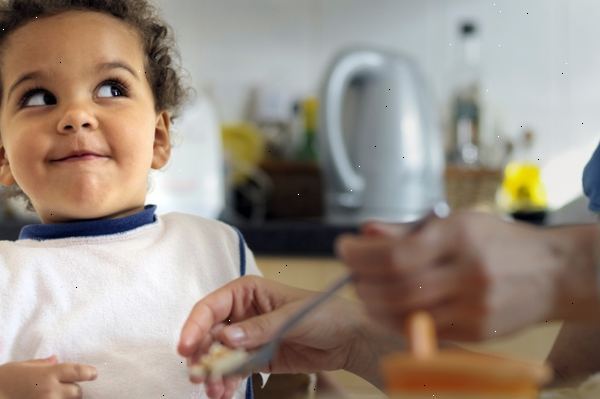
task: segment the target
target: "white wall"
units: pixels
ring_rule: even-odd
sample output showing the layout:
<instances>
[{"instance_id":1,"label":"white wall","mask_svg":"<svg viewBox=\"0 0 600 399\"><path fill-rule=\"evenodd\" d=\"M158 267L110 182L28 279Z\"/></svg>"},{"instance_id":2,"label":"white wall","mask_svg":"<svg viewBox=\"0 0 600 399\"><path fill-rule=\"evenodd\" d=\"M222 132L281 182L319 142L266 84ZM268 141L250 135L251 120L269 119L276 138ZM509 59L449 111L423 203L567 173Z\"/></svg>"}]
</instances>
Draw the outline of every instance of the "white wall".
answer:
<instances>
[{"instance_id":1,"label":"white wall","mask_svg":"<svg viewBox=\"0 0 600 399\"><path fill-rule=\"evenodd\" d=\"M293 95L306 95L310 68L308 55L314 40L311 27L313 15L310 1L273 0L160 0L157 3L175 30L185 67L191 73L196 87L206 89L215 97L222 118L227 121L239 120L242 116L249 89L255 86L269 84Z\"/></svg>"},{"instance_id":2,"label":"white wall","mask_svg":"<svg viewBox=\"0 0 600 399\"><path fill-rule=\"evenodd\" d=\"M481 28L482 40L482 84L485 108L485 139L492 144L499 134L514 138L522 130L521 126L532 128L538 136L535 153L543 164L555 159L565 148L580 151L583 158L591 153L600 136L600 39L600 1L593 0L279 0L157 0L158 4L176 30L186 68L191 72L195 86L209 88L225 121L241 119L249 88L258 85L274 87L292 96L316 94L325 65L340 48L358 43L395 49L414 57L422 68L441 112L447 104L452 80L452 65L457 49L457 24L465 17L477 19ZM573 165L573 176L578 176L580 165Z\"/></svg>"}]
</instances>

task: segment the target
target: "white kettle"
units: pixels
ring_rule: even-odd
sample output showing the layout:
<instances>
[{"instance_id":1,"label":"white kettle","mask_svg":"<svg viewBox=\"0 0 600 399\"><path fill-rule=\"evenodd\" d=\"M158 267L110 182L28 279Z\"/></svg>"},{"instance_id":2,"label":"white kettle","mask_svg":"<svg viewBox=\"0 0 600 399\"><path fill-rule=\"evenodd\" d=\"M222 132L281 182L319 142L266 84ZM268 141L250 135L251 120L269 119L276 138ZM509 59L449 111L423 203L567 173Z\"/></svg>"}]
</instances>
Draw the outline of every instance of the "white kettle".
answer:
<instances>
[{"instance_id":1,"label":"white kettle","mask_svg":"<svg viewBox=\"0 0 600 399\"><path fill-rule=\"evenodd\" d=\"M319 156L324 176L325 205L327 222L339 225L356 225L367 220L382 220L392 222L406 222L418 219L436 204L444 200L444 186L443 182L444 160L441 134L433 104L428 96L423 79L414 63L406 57L395 53L371 49L353 49L344 51L335 58L328 71L322 86L320 118Z\"/></svg>"}]
</instances>

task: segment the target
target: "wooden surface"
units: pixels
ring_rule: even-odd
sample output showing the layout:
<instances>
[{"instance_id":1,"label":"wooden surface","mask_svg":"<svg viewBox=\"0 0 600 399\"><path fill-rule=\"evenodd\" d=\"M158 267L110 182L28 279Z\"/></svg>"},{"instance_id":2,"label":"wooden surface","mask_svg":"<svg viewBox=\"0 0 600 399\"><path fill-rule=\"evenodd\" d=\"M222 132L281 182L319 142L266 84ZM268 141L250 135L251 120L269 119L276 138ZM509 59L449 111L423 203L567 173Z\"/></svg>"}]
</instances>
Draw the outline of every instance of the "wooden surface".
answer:
<instances>
[{"instance_id":1,"label":"wooden surface","mask_svg":"<svg viewBox=\"0 0 600 399\"><path fill-rule=\"evenodd\" d=\"M257 263L264 276L275 281L301 288L319 291L324 289L332 282L343 275L347 271L340 262L332 258L309 258L287 257L258 257ZM363 379L351 373L342 370L323 373L335 383L340 385L349 394L343 398L362 399L380 399L387 398L379 390ZM351 286L341 290L340 295L349 299L355 299L356 297Z\"/></svg>"},{"instance_id":2,"label":"wooden surface","mask_svg":"<svg viewBox=\"0 0 600 399\"><path fill-rule=\"evenodd\" d=\"M291 257L257 257L257 263L265 277L289 285L312 290L322 290L346 272L345 267L338 260L331 258L307 258ZM543 361L549 352L560 327L560 323L546 323L506 337L493 337L489 340L478 344L466 345L469 349L536 361ZM325 373L334 381L346 389L350 394L345 397L360 399L377 399L386 397L376 388L361 378L344 371L337 371ZM342 296L351 299L356 298L350 286L341 292Z\"/></svg>"}]
</instances>

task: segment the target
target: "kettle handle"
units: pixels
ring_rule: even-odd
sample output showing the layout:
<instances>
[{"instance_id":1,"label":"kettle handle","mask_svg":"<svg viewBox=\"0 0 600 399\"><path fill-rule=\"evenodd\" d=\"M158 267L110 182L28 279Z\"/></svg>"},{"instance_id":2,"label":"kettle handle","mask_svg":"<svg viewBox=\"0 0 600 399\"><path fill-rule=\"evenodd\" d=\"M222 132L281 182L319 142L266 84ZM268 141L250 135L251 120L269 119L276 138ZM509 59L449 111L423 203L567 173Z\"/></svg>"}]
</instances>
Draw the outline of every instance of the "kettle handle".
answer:
<instances>
[{"instance_id":1,"label":"kettle handle","mask_svg":"<svg viewBox=\"0 0 600 399\"><path fill-rule=\"evenodd\" d=\"M348 190L361 199L365 186L364 178L356 172L350 161L344 142L342 134L342 119L343 95L353 78L360 73L375 69L382 65L383 59L376 52L362 51L343 55L333 65L323 89L323 106L321 114L323 118L323 134L324 146L331 159L332 170L338 180L348 193Z\"/></svg>"}]
</instances>

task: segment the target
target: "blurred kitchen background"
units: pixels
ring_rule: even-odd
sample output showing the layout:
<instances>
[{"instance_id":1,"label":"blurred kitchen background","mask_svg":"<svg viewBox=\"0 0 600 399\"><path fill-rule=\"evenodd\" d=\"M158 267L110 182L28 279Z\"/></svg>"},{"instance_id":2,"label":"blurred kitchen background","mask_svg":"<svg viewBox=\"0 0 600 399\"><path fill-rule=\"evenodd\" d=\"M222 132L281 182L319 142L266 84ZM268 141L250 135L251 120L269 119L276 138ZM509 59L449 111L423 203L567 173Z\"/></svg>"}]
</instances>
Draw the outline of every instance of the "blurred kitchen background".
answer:
<instances>
[{"instance_id":1,"label":"blurred kitchen background","mask_svg":"<svg viewBox=\"0 0 600 399\"><path fill-rule=\"evenodd\" d=\"M266 278L306 289L321 290L348 271L334 256L333 243L338 234L356 230L361 221L372 217L392 221L410 221L444 198L454 210L475 209L544 224L593 221L580 187L582 170L600 139L600 1L593 0L162 0L158 2L176 31L184 64L201 97L180 122L176 148L170 167L153 175L155 188L149 200L159 204L158 210L178 209L223 219L239 228L256 255L257 263ZM553 321L507 337L491 339L469 349L538 361L546 358L561 325ZM377 389L350 373L337 371L320 376L317 392L342 391L345 398L385 398ZM293 383L271 381L272 397L292 397ZM342 295L355 298L350 287Z\"/></svg>"},{"instance_id":2,"label":"blurred kitchen background","mask_svg":"<svg viewBox=\"0 0 600 399\"><path fill-rule=\"evenodd\" d=\"M151 175L151 191L147 202L158 204L158 212L182 211L227 221L241 230L266 278L307 289L321 290L348 270L333 257L335 236L356 230L362 221L374 218L395 222L414 220L436 204L446 201L453 210L474 209L540 224L554 224L593 221L581 188L582 169L600 140L600 0L155 0L174 29L188 78L198 94L173 127L173 156L166 168ZM493 338L481 350L535 360L545 359L561 323L547 323L505 339ZM378 390L350 373L338 371L325 373L331 390L344 390L362 398L384 398ZM36 219L12 201L1 203L0 239L15 239L21 226ZM294 385L288 380L274 386L271 397L290 397ZM350 287L342 295L355 298Z\"/></svg>"},{"instance_id":3,"label":"blurred kitchen background","mask_svg":"<svg viewBox=\"0 0 600 399\"><path fill-rule=\"evenodd\" d=\"M331 242L338 233L355 230L362 221L373 218L394 221L410 221L444 198L453 210L472 208L546 224L590 220L581 191L581 171L600 138L600 40L600 3L595 0L196 0L156 0L175 31L184 66L198 95L175 124L173 159L165 169L153 174L149 202L157 203L159 212L178 210L221 219L238 226L258 253L332 253ZM31 216L9 204L4 213L5 224ZM358 56L364 65L349 72L352 56Z\"/></svg>"}]
</instances>

